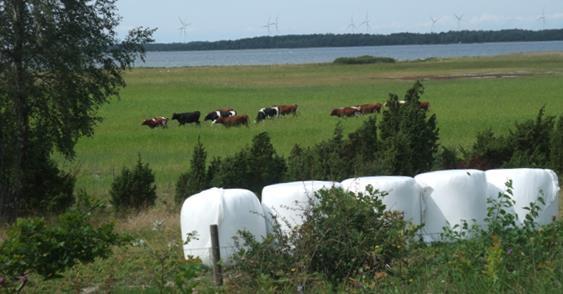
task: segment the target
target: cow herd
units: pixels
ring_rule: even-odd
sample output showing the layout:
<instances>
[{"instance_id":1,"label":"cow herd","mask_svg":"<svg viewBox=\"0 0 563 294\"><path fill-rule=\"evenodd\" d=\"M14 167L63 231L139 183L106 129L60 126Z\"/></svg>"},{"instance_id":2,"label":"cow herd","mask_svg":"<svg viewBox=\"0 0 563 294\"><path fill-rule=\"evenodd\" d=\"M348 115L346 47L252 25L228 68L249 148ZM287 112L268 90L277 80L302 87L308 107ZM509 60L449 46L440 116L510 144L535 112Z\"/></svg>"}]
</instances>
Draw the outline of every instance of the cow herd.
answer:
<instances>
[{"instance_id":1,"label":"cow herd","mask_svg":"<svg viewBox=\"0 0 563 294\"><path fill-rule=\"evenodd\" d=\"M249 120L249 115L240 115L232 108L220 108L210 112L204 117L203 121L209 121L213 124L221 124L227 127L238 126L243 125L248 126ZM380 103L375 103L371 104L363 104L338 108L333 109L330 114L331 116L344 117L350 117L364 114L379 113L385 105ZM256 117L255 122L258 123L266 119L271 119L291 114L296 115L298 106L295 104L288 104L284 105L276 105L259 109ZM200 122L200 111L193 112L173 113L171 119L177 120L180 126L193 123L199 126ZM162 116L158 116L153 118L144 120L141 125L145 125L151 128L160 127L167 128L168 124L168 118ZM422 101L418 103L421 109L428 110L430 102ZM407 102L400 100L398 102L401 106Z\"/></svg>"}]
</instances>

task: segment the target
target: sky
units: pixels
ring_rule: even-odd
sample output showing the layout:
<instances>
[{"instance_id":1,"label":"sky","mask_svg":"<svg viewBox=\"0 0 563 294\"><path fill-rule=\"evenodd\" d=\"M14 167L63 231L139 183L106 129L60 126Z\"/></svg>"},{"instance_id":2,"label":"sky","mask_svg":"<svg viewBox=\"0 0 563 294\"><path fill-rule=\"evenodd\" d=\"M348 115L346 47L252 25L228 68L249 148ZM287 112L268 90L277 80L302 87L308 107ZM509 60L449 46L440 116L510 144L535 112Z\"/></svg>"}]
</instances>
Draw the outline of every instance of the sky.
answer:
<instances>
[{"instance_id":1,"label":"sky","mask_svg":"<svg viewBox=\"0 0 563 294\"><path fill-rule=\"evenodd\" d=\"M160 43L228 40L267 35L306 34L321 33L357 33L386 34L402 32L414 32L421 33L457 30L494 30L515 28L536 30L543 29L563 28L563 0L394 0L390 1L376 0L116 0L122 21L117 31L122 37L132 28L140 26L158 28L154 36L155 40ZM181 21L186 24L183 31ZM274 25L277 21L277 30Z\"/></svg>"}]
</instances>

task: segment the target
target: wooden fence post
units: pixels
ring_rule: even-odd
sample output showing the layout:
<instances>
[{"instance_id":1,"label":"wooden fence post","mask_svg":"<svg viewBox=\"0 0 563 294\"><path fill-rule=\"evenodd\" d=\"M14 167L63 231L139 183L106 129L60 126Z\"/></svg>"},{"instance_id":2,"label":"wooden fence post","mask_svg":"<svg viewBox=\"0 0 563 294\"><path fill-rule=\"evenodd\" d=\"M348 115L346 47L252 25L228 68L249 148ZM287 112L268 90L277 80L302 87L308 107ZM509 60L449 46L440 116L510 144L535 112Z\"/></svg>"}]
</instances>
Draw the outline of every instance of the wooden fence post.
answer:
<instances>
[{"instance_id":1,"label":"wooden fence post","mask_svg":"<svg viewBox=\"0 0 563 294\"><path fill-rule=\"evenodd\" d=\"M218 232L218 225L210 225L211 241L212 248L211 248L213 268L213 279L216 286L220 286L223 284L223 280L222 267L220 263L221 258L220 255L220 246Z\"/></svg>"}]
</instances>

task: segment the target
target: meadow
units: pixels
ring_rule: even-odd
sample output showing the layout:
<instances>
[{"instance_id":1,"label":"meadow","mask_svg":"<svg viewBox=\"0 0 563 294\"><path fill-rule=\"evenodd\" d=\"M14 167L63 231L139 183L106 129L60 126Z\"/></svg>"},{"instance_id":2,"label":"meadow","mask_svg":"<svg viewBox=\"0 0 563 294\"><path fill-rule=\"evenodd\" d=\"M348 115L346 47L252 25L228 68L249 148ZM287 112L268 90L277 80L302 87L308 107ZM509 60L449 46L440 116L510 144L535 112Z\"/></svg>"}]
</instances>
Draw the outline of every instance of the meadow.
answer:
<instances>
[{"instance_id":1,"label":"meadow","mask_svg":"<svg viewBox=\"0 0 563 294\"><path fill-rule=\"evenodd\" d=\"M434 59L386 64L350 65L329 64L295 65L174 68L136 68L124 74L127 84L120 96L101 108L98 113L103 120L97 127L93 136L79 140L75 160L69 161L59 158L64 168L78 174L77 187L102 199L107 199L112 180L124 166L132 166L139 154L155 172L160 201L170 202L173 196L175 183L179 175L188 168L193 147L199 138L208 152L208 158L233 154L250 143L252 137L261 132L268 132L277 151L286 157L294 144L309 146L330 137L339 120L347 133L358 127L364 119L360 117L340 119L328 115L332 108L363 103L384 102L390 92L401 96L418 79L423 81L425 92L422 99L430 102L430 111L437 115L442 146L470 146L478 132L488 128L505 133L516 122L535 117L541 106L545 105L547 114L557 115L563 113L563 53L468 58ZM194 125L178 126L177 121L170 121L168 129L150 129L140 124L143 119L159 115L170 117L173 112L200 111L203 115L219 107L230 106L254 120L258 109L265 106L294 103L299 104L298 115L268 121L258 124L250 123L249 127L229 128L202 122L200 128Z\"/></svg>"},{"instance_id":2,"label":"meadow","mask_svg":"<svg viewBox=\"0 0 563 294\"><path fill-rule=\"evenodd\" d=\"M77 292L115 292L120 293L143 292L156 293L174 280L177 268L183 259L180 236L178 207L172 203L174 187L180 173L187 170L194 145L199 138L206 148L209 157L233 154L260 132L268 132L277 151L286 156L294 144L309 146L330 137L339 120L347 132L359 127L365 118L360 117L340 119L328 115L333 107L370 102L384 102L390 92L401 96L418 79L422 80L426 90L422 100L431 101L430 111L438 116L441 144L447 146L470 146L478 132L487 128L504 133L518 121L534 118L544 104L549 115L562 115L563 109L563 53L534 55L518 55L476 58L438 59L390 64L362 65L342 65L328 64L306 65L186 68L136 68L125 75L128 85L117 99L100 109L99 114L103 119L93 136L79 141L75 160L71 162L58 158L66 169L76 172L78 177L77 187L107 202L111 183L123 166L132 166L139 153L156 174L159 202L156 208L124 216L114 215L109 208L96 213L93 219L116 222L117 231L131 235L134 245L114 249L110 259L97 259L93 264L77 265L64 273L62 279L46 281L32 275L28 293ZM299 106L298 115L230 129L207 123L178 127L176 121L171 121L168 129L151 129L140 125L143 119L158 115L170 116L174 112L199 110L204 114L218 107L230 106L254 119L259 107L296 102ZM414 260L428 258L418 270L422 278L405 286L402 281L396 287L404 292L465 291L477 284L477 289L486 285L475 270L475 276L462 276L459 284L441 281L429 282L439 269L448 272L451 263L439 264L440 259L433 259L444 247L431 247L413 252ZM531 289L541 289L547 279L532 277L513 291L523 293ZM210 272L204 272L197 280L203 287L202 292L228 292L238 288L212 289L210 285ZM559 258L554 265L561 264Z\"/></svg>"}]
</instances>

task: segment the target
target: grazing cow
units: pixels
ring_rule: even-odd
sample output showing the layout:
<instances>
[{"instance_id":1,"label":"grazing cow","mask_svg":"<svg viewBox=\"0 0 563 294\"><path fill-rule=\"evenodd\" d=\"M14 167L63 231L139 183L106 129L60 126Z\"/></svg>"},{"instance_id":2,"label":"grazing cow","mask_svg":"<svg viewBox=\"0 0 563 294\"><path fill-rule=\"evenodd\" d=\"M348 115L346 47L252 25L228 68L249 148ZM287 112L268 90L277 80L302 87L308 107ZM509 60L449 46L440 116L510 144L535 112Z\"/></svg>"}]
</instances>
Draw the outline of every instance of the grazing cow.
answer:
<instances>
[{"instance_id":1,"label":"grazing cow","mask_svg":"<svg viewBox=\"0 0 563 294\"><path fill-rule=\"evenodd\" d=\"M329 114L332 116L344 117L348 117L355 116L361 114L361 112L359 108L357 107L341 107L343 108L339 108L333 109L331 113Z\"/></svg>"},{"instance_id":2,"label":"grazing cow","mask_svg":"<svg viewBox=\"0 0 563 294\"><path fill-rule=\"evenodd\" d=\"M372 104L363 104L355 106L353 107L359 108L361 113L364 114L371 113L375 113L375 112L379 113L382 107L382 104L380 103L376 103Z\"/></svg>"},{"instance_id":3,"label":"grazing cow","mask_svg":"<svg viewBox=\"0 0 563 294\"><path fill-rule=\"evenodd\" d=\"M427 101L419 101L419 108L420 108L427 111L429 109L430 103Z\"/></svg>"},{"instance_id":4,"label":"grazing cow","mask_svg":"<svg viewBox=\"0 0 563 294\"><path fill-rule=\"evenodd\" d=\"M168 118L160 116L158 117L156 117L149 119L144 120L141 125L146 125L150 127L152 129L156 127L168 128L167 127Z\"/></svg>"},{"instance_id":5,"label":"grazing cow","mask_svg":"<svg viewBox=\"0 0 563 294\"><path fill-rule=\"evenodd\" d=\"M276 106L272 107L269 107L261 108L258 112L256 120L256 122L259 122L267 118L271 118L279 116L279 108Z\"/></svg>"},{"instance_id":6,"label":"grazing cow","mask_svg":"<svg viewBox=\"0 0 563 294\"><path fill-rule=\"evenodd\" d=\"M235 116L224 117L220 117L215 120L215 123L219 124L223 124L226 127L236 126L244 124L248 127L248 115L233 115Z\"/></svg>"},{"instance_id":7,"label":"grazing cow","mask_svg":"<svg viewBox=\"0 0 563 294\"><path fill-rule=\"evenodd\" d=\"M208 113L204 119L204 121L209 121L207 120L214 122L220 117L225 117L234 116L236 115L236 111L231 108L222 108L215 111Z\"/></svg>"},{"instance_id":8,"label":"grazing cow","mask_svg":"<svg viewBox=\"0 0 563 294\"><path fill-rule=\"evenodd\" d=\"M196 112L173 113L171 120L177 120L179 124L179 125L183 125L187 123L195 123L198 125L200 124L199 120L200 116L200 112L198 111L194 111Z\"/></svg>"},{"instance_id":9,"label":"grazing cow","mask_svg":"<svg viewBox=\"0 0 563 294\"><path fill-rule=\"evenodd\" d=\"M296 113L298 106L297 104L290 104L286 105L277 105L273 107L277 107L279 111L279 115L284 115L291 114L296 115Z\"/></svg>"}]
</instances>

